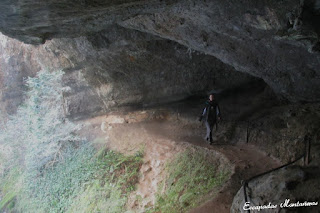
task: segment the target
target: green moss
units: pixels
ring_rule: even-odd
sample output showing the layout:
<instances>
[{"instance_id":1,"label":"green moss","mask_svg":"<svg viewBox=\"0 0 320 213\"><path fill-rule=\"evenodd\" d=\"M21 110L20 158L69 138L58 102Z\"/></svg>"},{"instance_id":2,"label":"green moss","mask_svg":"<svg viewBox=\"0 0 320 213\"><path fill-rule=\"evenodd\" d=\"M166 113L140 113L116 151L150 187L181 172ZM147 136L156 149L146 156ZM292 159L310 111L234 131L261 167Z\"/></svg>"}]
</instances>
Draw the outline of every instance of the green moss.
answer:
<instances>
[{"instance_id":1,"label":"green moss","mask_svg":"<svg viewBox=\"0 0 320 213\"><path fill-rule=\"evenodd\" d=\"M218 171L218 166L214 161L210 159L210 155L208 152L200 150L189 150L180 154L172 161L167 166L167 175L159 191L164 191L164 193L158 195L155 207L149 212L183 212L198 205L208 194L221 185L227 180L229 172L225 171Z\"/></svg>"}]
</instances>

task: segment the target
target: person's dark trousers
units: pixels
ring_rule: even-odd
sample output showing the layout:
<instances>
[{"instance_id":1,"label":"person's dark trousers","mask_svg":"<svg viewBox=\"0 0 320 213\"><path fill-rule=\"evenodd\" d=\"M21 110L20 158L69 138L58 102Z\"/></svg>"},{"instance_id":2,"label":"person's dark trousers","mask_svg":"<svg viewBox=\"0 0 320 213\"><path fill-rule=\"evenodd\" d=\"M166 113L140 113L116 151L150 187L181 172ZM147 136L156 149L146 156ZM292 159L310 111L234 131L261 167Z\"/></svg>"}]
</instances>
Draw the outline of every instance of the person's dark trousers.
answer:
<instances>
[{"instance_id":1,"label":"person's dark trousers","mask_svg":"<svg viewBox=\"0 0 320 213\"><path fill-rule=\"evenodd\" d=\"M213 128L215 124L214 122L210 122L206 121L205 124L207 132L206 133L206 140L210 140L210 143L214 142L213 141L212 134Z\"/></svg>"}]
</instances>

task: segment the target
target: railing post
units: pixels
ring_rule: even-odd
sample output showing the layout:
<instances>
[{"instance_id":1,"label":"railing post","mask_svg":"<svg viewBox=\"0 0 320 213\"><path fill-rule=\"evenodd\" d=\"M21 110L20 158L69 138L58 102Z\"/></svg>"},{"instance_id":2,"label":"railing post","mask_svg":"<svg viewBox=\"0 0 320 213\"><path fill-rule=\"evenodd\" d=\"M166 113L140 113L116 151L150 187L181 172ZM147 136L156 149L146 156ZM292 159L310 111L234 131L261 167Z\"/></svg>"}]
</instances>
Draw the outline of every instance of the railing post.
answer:
<instances>
[{"instance_id":1,"label":"railing post","mask_svg":"<svg viewBox=\"0 0 320 213\"><path fill-rule=\"evenodd\" d=\"M307 150L306 155L306 159L307 163L306 161L308 167L309 164L311 159L310 151L311 149L310 137L308 137L307 143L307 147L305 148L307 148L306 152Z\"/></svg>"},{"instance_id":2,"label":"railing post","mask_svg":"<svg viewBox=\"0 0 320 213\"><path fill-rule=\"evenodd\" d=\"M247 123L247 130L246 139L246 143L250 142L249 141L249 120Z\"/></svg>"},{"instance_id":3,"label":"railing post","mask_svg":"<svg viewBox=\"0 0 320 213\"><path fill-rule=\"evenodd\" d=\"M304 164L306 166L308 166L310 162L311 158L310 152L311 148L311 142L310 142L311 140L309 135L306 135L305 140L305 149Z\"/></svg>"},{"instance_id":4,"label":"railing post","mask_svg":"<svg viewBox=\"0 0 320 213\"><path fill-rule=\"evenodd\" d=\"M267 174L280 169L288 166L294 163L295 163L303 158L304 158L304 165L309 165L309 164L311 160L311 139L310 135L306 135L304 139L305 145L305 150L304 154L297 158L295 160L281 166L262 173L254 176L244 181L243 180L242 186L243 184L243 188L245 203L249 202L248 201L247 191L248 183L251 181L256 178ZM250 210L246 210L249 212L247 213L250 213ZM248 134L246 135L248 136ZM248 137L246 138L248 139Z\"/></svg>"},{"instance_id":5,"label":"railing post","mask_svg":"<svg viewBox=\"0 0 320 213\"><path fill-rule=\"evenodd\" d=\"M248 186L248 182L246 181L244 181L243 185L243 189L244 193L245 203L247 203L248 202L246 188ZM246 210L249 212L247 213L250 213L250 210Z\"/></svg>"}]
</instances>

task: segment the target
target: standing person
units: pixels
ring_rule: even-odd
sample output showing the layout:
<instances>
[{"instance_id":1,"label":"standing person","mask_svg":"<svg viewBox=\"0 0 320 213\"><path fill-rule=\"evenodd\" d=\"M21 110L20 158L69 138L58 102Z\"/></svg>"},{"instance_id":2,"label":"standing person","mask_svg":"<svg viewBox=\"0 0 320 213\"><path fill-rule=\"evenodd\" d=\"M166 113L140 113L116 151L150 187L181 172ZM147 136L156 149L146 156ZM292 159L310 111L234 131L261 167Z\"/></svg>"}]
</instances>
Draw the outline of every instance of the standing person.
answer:
<instances>
[{"instance_id":1,"label":"standing person","mask_svg":"<svg viewBox=\"0 0 320 213\"><path fill-rule=\"evenodd\" d=\"M209 100L206 101L205 106L205 107L202 114L199 119L200 122L204 117L207 132L206 135L205 139L208 141L210 140L210 144L214 143L213 142L212 135L212 131L215 124L217 130L217 120L219 120L221 119L221 115L219 106L216 100L215 99L214 94L210 94L209 96Z\"/></svg>"}]
</instances>

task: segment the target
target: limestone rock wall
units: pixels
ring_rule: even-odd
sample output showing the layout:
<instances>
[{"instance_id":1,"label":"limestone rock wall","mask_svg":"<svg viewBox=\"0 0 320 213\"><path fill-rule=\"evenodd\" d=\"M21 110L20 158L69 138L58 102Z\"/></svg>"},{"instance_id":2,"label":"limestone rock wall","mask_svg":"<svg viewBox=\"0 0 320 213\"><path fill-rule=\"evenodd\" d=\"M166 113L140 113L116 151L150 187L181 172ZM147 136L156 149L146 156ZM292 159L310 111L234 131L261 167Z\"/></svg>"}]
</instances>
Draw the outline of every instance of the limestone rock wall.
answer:
<instances>
[{"instance_id":1,"label":"limestone rock wall","mask_svg":"<svg viewBox=\"0 0 320 213\"><path fill-rule=\"evenodd\" d=\"M0 2L0 31L7 35L18 39L27 43L40 44L51 38L77 38L82 36L86 37L92 34L99 34L103 37L104 33L116 24L180 43L191 50L196 50L215 57L237 70L263 79L279 95L293 102L298 102L302 101L313 102L320 100L320 55L319 51L320 17L319 0L286 0L282 1L272 0L223 1L217 0L192 0L184 1L180 0L148 1L124 0L92 0L51 0L45 1L21 0L5 0Z\"/></svg>"},{"instance_id":2,"label":"limestone rock wall","mask_svg":"<svg viewBox=\"0 0 320 213\"><path fill-rule=\"evenodd\" d=\"M139 15L121 22L122 26L143 31L176 41L191 48L214 56L238 70L262 78L279 95L293 101L320 101L319 87L320 83L320 55L318 50L320 21L318 15L319 11L315 9L315 2L307 1L301 5L300 1L247 1L243 2L229 1L194 1L179 3L163 12Z\"/></svg>"},{"instance_id":3,"label":"limestone rock wall","mask_svg":"<svg viewBox=\"0 0 320 213\"><path fill-rule=\"evenodd\" d=\"M23 77L34 76L40 69L47 69L51 71L64 70L66 74L64 78L65 85L71 88L65 95L65 100L67 115L75 117L89 116L99 114L120 106L144 106L180 100L193 95L204 94L212 90L220 91L238 86L255 80L255 78L234 70L231 66L225 64L213 57L199 52L193 51L175 42L144 33L113 26L104 31L76 38L65 38L48 40L45 44L36 46L25 44L19 41L1 35L0 56L0 79L2 107L2 112L13 113L23 99Z\"/></svg>"}]
</instances>

